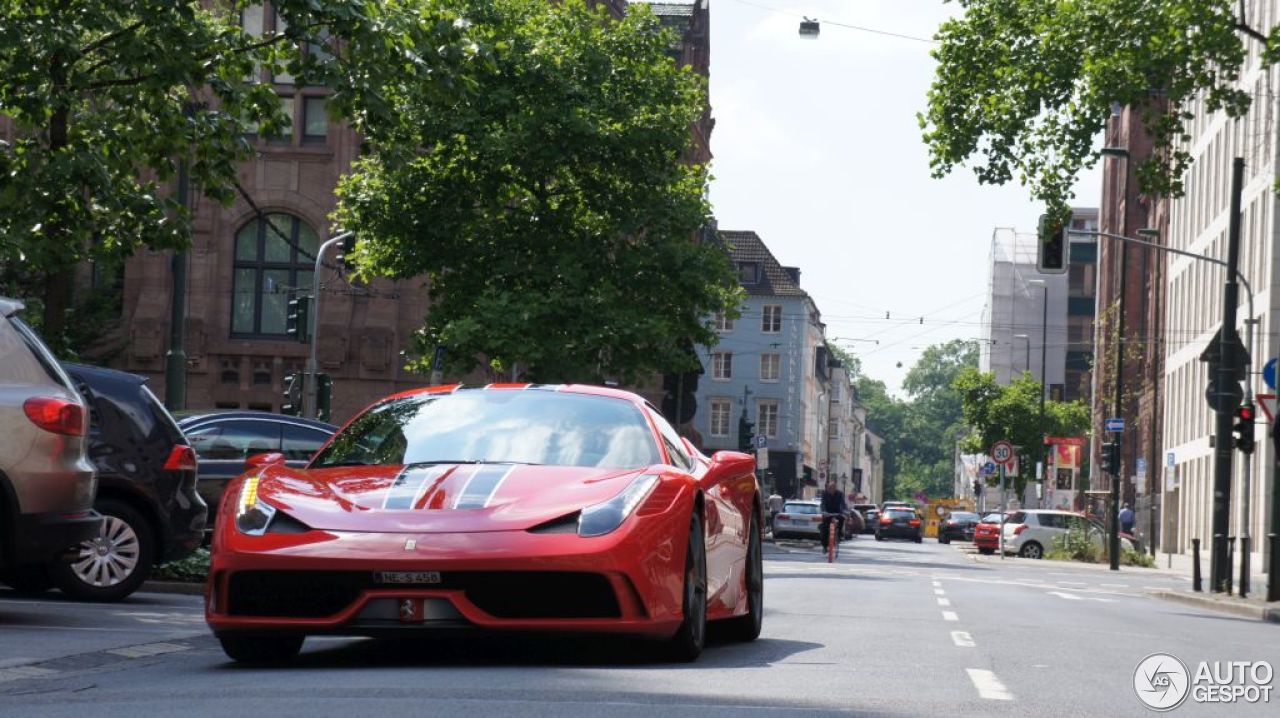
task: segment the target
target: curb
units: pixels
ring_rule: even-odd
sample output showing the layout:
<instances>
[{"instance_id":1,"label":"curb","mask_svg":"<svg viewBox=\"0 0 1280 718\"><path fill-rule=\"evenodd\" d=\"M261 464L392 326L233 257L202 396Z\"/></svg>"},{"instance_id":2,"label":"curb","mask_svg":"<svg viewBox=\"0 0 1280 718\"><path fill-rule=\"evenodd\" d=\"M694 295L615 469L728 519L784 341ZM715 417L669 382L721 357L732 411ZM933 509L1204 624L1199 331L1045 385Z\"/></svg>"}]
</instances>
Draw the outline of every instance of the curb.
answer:
<instances>
[{"instance_id":1,"label":"curb","mask_svg":"<svg viewBox=\"0 0 1280 718\"><path fill-rule=\"evenodd\" d=\"M1280 605L1274 606L1260 605L1240 599L1214 598L1207 596L1198 596L1176 591L1155 590L1148 591L1148 595L1165 600L1182 604L1221 612L1261 621L1280 623Z\"/></svg>"},{"instance_id":2,"label":"curb","mask_svg":"<svg viewBox=\"0 0 1280 718\"><path fill-rule=\"evenodd\" d=\"M203 582L199 583L192 583L173 581L145 581L139 590L144 592L170 594L191 595L198 596L203 595L205 585Z\"/></svg>"}]
</instances>

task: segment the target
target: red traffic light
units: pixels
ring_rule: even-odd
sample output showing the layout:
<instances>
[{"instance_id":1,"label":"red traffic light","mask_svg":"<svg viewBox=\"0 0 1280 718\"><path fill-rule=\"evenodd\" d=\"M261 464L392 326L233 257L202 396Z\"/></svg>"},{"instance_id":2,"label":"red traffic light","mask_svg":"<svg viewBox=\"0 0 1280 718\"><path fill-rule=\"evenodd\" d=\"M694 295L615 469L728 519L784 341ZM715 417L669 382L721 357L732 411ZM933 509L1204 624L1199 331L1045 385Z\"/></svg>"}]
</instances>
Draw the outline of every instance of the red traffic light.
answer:
<instances>
[{"instance_id":1,"label":"red traffic light","mask_svg":"<svg viewBox=\"0 0 1280 718\"><path fill-rule=\"evenodd\" d=\"M1238 418L1246 421L1251 421L1255 419L1255 413L1253 405L1249 404L1245 404L1237 408L1236 415Z\"/></svg>"}]
</instances>

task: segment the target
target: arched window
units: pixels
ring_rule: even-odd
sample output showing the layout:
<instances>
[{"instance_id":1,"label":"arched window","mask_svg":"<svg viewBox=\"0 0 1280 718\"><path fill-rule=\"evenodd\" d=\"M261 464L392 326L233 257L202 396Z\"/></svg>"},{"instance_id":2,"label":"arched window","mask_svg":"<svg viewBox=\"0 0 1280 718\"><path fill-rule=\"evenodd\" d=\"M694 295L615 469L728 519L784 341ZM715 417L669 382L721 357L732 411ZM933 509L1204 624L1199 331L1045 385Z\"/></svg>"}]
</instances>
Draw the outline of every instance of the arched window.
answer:
<instances>
[{"instance_id":1,"label":"arched window","mask_svg":"<svg viewBox=\"0 0 1280 718\"><path fill-rule=\"evenodd\" d=\"M261 336L272 337L285 335L287 303L291 292L295 290L310 290L318 241L315 231L295 215L274 213L250 221L236 233L235 244L231 334L238 336Z\"/></svg>"}]
</instances>

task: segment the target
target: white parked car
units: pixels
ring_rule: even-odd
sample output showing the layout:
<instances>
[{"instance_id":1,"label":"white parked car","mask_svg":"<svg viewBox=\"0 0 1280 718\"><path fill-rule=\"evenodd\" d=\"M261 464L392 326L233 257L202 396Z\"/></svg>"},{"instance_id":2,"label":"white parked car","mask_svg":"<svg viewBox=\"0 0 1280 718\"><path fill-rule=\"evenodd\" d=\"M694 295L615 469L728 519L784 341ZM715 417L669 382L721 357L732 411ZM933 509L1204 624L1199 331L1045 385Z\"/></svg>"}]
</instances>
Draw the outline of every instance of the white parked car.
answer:
<instances>
[{"instance_id":1,"label":"white parked car","mask_svg":"<svg viewBox=\"0 0 1280 718\"><path fill-rule=\"evenodd\" d=\"M819 540L822 517L820 503L816 501L787 501L782 510L774 519L773 526L773 535L775 539L790 537Z\"/></svg>"},{"instance_id":2,"label":"white parked car","mask_svg":"<svg viewBox=\"0 0 1280 718\"><path fill-rule=\"evenodd\" d=\"M1079 513L1052 510L1024 510L1009 514L1004 525L1004 551L1028 558L1043 558L1044 554L1054 546L1055 540L1072 530L1085 531L1096 545L1104 548L1106 543L1106 533L1099 524L1095 524ZM1122 545L1136 551L1137 543L1130 537L1122 535Z\"/></svg>"}]
</instances>

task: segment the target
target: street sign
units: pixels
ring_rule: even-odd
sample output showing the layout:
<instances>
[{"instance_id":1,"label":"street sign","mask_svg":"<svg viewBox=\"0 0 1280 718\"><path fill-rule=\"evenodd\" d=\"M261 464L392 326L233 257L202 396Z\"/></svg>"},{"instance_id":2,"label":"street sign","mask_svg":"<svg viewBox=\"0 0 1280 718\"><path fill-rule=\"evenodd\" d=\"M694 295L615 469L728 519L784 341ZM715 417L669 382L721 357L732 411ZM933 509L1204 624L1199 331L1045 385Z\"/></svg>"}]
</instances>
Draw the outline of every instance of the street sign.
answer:
<instances>
[{"instance_id":1,"label":"street sign","mask_svg":"<svg viewBox=\"0 0 1280 718\"><path fill-rule=\"evenodd\" d=\"M1272 389L1276 389L1276 374L1278 358L1272 357L1264 366L1262 373L1265 384Z\"/></svg>"},{"instance_id":2,"label":"street sign","mask_svg":"<svg viewBox=\"0 0 1280 718\"><path fill-rule=\"evenodd\" d=\"M762 470L768 469L769 465L769 453L767 448L762 448L757 451L756 457L757 463L757 469Z\"/></svg>"},{"instance_id":3,"label":"street sign","mask_svg":"<svg viewBox=\"0 0 1280 718\"><path fill-rule=\"evenodd\" d=\"M1259 394L1255 397L1267 418L1268 422L1274 423L1277 407L1277 394Z\"/></svg>"},{"instance_id":4,"label":"street sign","mask_svg":"<svg viewBox=\"0 0 1280 718\"><path fill-rule=\"evenodd\" d=\"M1237 381L1244 381L1247 376L1250 358L1238 334L1233 328L1230 333L1233 363L1232 370L1233 378ZM1199 358L1201 362L1209 363L1211 375L1216 373L1218 361L1221 355L1222 328L1221 326Z\"/></svg>"},{"instance_id":5,"label":"street sign","mask_svg":"<svg viewBox=\"0 0 1280 718\"><path fill-rule=\"evenodd\" d=\"M768 445L768 439L766 435L762 434L757 434L754 439L755 448L760 449L766 449Z\"/></svg>"},{"instance_id":6,"label":"street sign","mask_svg":"<svg viewBox=\"0 0 1280 718\"><path fill-rule=\"evenodd\" d=\"M1135 473L1138 480L1141 481L1145 480L1147 466L1146 465L1146 459L1140 456L1136 461Z\"/></svg>"},{"instance_id":7,"label":"street sign","mask_svg":"<svg viewBox=\"0 0 1280 718\"><path fill-rule=\"evenodd\" d=\"M997 470L996 463L988 461L981 466L980 470L981 476L990 476L996 474Z\"/></svg>"},{"instance_id":8,"label":"street sign","mask_svg":"<svg viewBox=\"0 0 1280 718\"><path fill-rule=\"evenodd\" d=\"M1105 421L1105 430L1109 432L1124 432L1124 418L1110 418Z\"/></svg>"},{"instance_id":9,"label":"street sign","mask_svg":"<svg viewBox=\"0 0 1280 718\"><path fill-rule=\"evenodd\" d=\"M990 453L992 461L998 464L1008 465L1013 458L1014 454L1014 448L1012 444L1005 440L1000 440L993 443Z\"/></svg>"}]
</instances>

